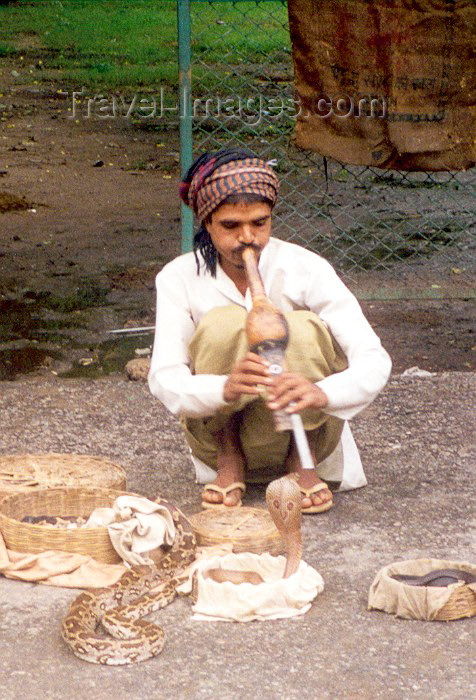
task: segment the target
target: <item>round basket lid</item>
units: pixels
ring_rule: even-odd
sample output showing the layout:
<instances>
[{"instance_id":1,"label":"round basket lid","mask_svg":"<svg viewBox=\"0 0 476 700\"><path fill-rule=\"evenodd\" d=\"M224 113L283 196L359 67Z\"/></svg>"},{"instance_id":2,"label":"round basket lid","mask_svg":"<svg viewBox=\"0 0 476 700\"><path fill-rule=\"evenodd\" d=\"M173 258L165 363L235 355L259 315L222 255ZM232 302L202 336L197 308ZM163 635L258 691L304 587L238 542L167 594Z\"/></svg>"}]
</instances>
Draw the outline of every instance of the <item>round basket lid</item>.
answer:
<instances>
[{"instance_id":1,"label":"round basket lid","mask_svg":"<svg viewBox=\"0 0 476 700\"><path fill-rule=\"evenodd\" d=\"M263 509L247 507L235 508L217 507L200 512L190 517L191 522L197 538L198 544L205 546L220 544L232 544L234 552L248 551L260 554L266 551L276 555L285 551L284 543L268 511Z\"/></svg>"},{"instance_id":2,"label":"round basket lid","mask_svg":"<svg viewBox=\"0 0 476 700\"><path fill-rule=\"evenodd\" d=\"M47 454L25 454L0 456L0 498L18 492L28 492L48 488L62 488L69 487L73 488L90 487L108 488L122 490L126 490L126 476L123 468L107 459L86 455L51 453Z\"/></svg>"}]
</instances>

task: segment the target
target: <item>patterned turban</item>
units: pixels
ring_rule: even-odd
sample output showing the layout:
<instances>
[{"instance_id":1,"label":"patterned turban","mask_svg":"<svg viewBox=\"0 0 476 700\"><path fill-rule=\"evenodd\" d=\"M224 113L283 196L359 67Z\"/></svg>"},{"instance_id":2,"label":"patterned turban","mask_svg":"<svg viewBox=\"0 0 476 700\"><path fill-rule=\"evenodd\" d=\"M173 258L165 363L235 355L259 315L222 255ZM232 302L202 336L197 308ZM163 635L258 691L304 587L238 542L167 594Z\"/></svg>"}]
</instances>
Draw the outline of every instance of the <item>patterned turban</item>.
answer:
<instances>
[{"instance_id":1,"label":"patterned turban","mask_svg":"<svg viewBox=\"0 0 476 700\"><path fill-rule=\"evenodd\" d=\"M248 150L230 149L225 149L212 154L205 154L198 159L190 169L180 187L180 197L193 211L201 222L205 219L225 200L231 195L242 194L257 194L269 200L273 206L276 202L279 186L279 181L271 166Z\"/></svg>"}]
</instances>

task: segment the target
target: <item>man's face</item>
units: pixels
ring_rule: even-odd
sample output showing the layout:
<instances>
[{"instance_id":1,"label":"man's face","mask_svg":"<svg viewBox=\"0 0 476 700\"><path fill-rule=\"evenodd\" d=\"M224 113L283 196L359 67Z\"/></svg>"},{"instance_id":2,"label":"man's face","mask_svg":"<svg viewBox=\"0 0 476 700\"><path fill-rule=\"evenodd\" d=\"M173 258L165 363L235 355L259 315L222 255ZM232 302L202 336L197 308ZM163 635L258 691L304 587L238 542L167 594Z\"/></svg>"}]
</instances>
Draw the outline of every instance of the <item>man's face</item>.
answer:
<instances>
[{"instance_id":1,"label":"man's face","mask_svg":"<svg viewBox=\"0 0 476 700\"><path fill-rule=\"evenodd\" d=\"M252 246L258 256L268 242L271 234L271 217L272 211L269 204L262 202L238 202L233 204L226 203L218 207L211 215L211 220L205 224L218 254L221 266L227 274L235 272L239 269L245 269L241 254L245 247Z\"/></svg>"}]
</instances>

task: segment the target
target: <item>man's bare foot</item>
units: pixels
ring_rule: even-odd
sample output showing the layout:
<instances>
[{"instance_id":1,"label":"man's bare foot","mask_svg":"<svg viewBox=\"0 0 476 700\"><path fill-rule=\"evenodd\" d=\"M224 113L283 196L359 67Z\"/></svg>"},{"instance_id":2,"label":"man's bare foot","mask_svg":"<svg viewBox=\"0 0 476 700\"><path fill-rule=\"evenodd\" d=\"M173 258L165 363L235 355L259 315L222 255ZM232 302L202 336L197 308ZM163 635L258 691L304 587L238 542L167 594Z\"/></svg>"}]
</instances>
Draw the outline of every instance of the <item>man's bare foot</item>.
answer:
<instances>
[{"instance_id":1,"label":"man's bare foot","mask_svg":"<svg viewBox=\"0 0 476 700\"><path fill-rule=\"evenodd\" d=\"M239 437L239 416L233 415L224 429L217 433L218 452L217 457L217 478L210 484L206 486L202 494L202 503L204 507L221 504L230 507L235 507L241 504L241 498L245 490L244 480L245 462ZM230 486L236 485L236 487L229 490ZM208 487L216 487L215 489Z\"/></svg>"}]
</instances>

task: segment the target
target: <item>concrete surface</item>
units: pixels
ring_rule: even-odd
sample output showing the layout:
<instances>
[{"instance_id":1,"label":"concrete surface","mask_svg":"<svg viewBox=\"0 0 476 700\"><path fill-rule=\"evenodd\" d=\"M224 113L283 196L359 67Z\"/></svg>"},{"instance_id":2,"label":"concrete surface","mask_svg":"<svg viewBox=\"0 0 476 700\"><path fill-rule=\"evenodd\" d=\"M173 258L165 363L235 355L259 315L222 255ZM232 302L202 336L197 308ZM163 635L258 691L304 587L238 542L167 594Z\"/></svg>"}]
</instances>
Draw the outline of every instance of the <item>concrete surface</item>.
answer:
<instances>
[{"instance_id":1,"label":"concrete surface","mask_svg":"<svg viewBox=\"0 0 476 700\"><path fill-rule=\"evenodd\" d=\"M335 496L335 506L329 513L304 519L305 560L322 574L326 587L305 616L297 619L245 624L193 622L188 598L180 598L153 617L166 629L167 643L161 656L136 666L119 668L101 667L80 661L70 653L59 636L59 623L76 591L0 579L1 700L40 698L47 700L112 698L122 700L173 698L194 699L282 698L355 699L366 698L465 700L476 695L474 671L474 618L447 623L400 620L366 608L368 588L379 568L396 560L429 556L474 562L474 403L476 376L469 373L450 373L419 379L394 377L378 400L352 423L370 484L366 489ZM130 489L151 496L161 493L190 514L200 509L199 488L194 484L178 425L148 393L146 386L116 376L95 381L54 379L43 375L0 384L0 453L61 451L105 455L127 468ZM263 505L264 489L252 486L246 498L247 505Z\"/></svg>"}]
</instances>

